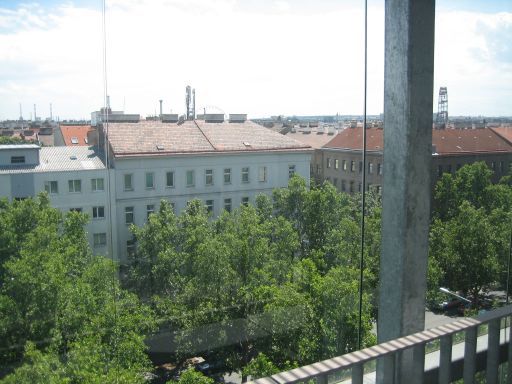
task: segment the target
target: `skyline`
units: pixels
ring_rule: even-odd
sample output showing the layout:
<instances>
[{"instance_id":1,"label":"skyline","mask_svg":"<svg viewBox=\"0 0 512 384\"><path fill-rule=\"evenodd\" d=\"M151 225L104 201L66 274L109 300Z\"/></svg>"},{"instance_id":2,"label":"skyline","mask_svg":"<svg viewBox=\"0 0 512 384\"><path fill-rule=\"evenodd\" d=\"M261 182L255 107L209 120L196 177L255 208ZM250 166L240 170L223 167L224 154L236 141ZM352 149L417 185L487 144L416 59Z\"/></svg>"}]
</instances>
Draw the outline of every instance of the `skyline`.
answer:
<instances>
[{"instance_id":1,"label":"skyline","mask_svg":"<svg viewBox=\"0 0 512 384\"><path fill-rule=\"evenodd\" d=\"M363 110L363 2L323 0L312 4L305 1L199 0L108 0L107 5L107 76L112 109L145 115L159 113L159 99L164 99L164 112L184 113L185 86L190 85L196 89L198 113L206 105L227 113L247 113L251 118L279 115L361 115ZM34 3L0 1L0 50L7 53L0 59L0 120L19 118L19 102L27 119L37 103L38 116L49 117L49 104L53 103L53 115L65 119L90 118L90 113L103 105L102 36L101 1L53 1ZM506 1L496 1L490 5L482 1L437 1L434 94L434 112L437 112L437 94L440 86L448 86L449 115L512 116L512 48L508 43L512 35L512 5ZM368 114L380 114L383 110L384 36L383 1L369 0L368 60Z\"/></svg>"}]
</instances>

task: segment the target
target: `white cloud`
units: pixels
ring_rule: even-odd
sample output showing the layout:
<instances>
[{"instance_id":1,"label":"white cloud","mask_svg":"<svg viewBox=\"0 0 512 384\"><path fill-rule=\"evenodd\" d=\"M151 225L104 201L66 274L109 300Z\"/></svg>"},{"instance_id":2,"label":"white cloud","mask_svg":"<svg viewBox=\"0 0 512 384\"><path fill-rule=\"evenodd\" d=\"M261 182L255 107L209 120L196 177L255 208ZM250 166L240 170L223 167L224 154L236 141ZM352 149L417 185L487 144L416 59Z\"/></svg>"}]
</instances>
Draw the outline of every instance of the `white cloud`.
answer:
<instances>
[{"instance_id":1,"label":"white cloud","mask_svg":"<svg viewBox=\"0 0 512 384\"><path fill-rule=\"evenodd\" d=\"M158 100L163 98L165 111L184 112L184 86L189 84L196 88L198 107L215 106L227 112L248 113L252 116L267 116L273 114L343 114L362 113L363 81L363 10L348 8L313 13L297 12L285 1L268 1L266 12L249 11L242 1L226 0L109 0L107 19L108 86L114 109L121 109L125 99L127 111L146 115L158 109ZM101 17L100 11L72 6L68 4L49 12L36 6L14 11L0 10L0 51L7 53L0 58L0 118L17 118L19 101L28 109L36 102L42 111L52 101L55 113L65 119L86 117L102 104L103 91ZM510 24L510 14L495 15L447 13L439 15L436 54L436 86L448 84L451 112L474 113L479 91L469 92L470 84L480 87L486 82L495 88L489 90L510 98L511 86L501 81L506 62L489 66L493 52L503 52L503 44L491 44ZM382 9L370 7L368 113L382 112L384 22ZM481 114L491 114L508 108L500 100L485 106ZM489 28L485 35L478 32L483 24ZM4 34L5 26L18 26ZM33 10L28 22L27 9Z\"/></svg>"}]
</instances>

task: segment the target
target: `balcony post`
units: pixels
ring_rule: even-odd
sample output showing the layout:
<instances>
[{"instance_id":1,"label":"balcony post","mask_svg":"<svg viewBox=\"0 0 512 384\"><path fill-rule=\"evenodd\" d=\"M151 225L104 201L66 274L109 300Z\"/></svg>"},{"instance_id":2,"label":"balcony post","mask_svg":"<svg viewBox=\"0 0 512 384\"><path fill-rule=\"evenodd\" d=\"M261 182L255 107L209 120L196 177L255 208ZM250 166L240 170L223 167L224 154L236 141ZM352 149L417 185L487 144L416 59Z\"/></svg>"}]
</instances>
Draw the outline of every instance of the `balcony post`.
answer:
<instances>
[{"instance_id":1,"label":"balcony post","mask_svg":"<svg viewBox=\"0 0 512 384\"><path fill-rule=\"evenodd\" d=\"M424 322L428 240L430 214L432 135L435 0L385 0L385 65L384 106L384 158L385 168L383 190L382 247L380 266L380 284L378 342L384 342L423 330ZM421 362L415 360L425 358L410 351L404 351L396 362L395 375L399 383L419 382L420 378L413 376ZM381 364L376 372L379 384L391 382Z\"/></svg>"}]
</instances>

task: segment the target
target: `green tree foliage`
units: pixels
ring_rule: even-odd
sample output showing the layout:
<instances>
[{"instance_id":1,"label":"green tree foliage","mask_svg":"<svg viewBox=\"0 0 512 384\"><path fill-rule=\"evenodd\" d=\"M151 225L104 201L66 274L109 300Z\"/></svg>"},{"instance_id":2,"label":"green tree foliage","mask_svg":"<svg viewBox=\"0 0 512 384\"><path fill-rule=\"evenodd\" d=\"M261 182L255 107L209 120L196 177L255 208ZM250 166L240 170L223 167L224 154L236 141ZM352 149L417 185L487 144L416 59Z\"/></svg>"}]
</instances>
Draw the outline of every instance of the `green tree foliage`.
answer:
<instances>
[{"instance_id":1,"label":"green tree foliage","mask_svg":"<svg viewBox=\"0 0 512 384\"><path fill-rule=\"evenodd\" d=\"M265 354L259 353L256 357L251 360L243 369L242 373L244 377L250 376L253 380L267 376L270 376L277 373L282 371L277 367L269 360Z\"/></svg>"},{"instance_id":2,"label":"green tree foliage","mask_svg":"<svg viewBox=\"0 0 512 384\"><path fill-rule=\"evenodd\" d=\"M144 335L154 329L153 315L149 307L142 305L134 294L120 288L117 278L117 267L111 260L93 256L89 248L84 227L88 217L76 212L70 212L64 217L56 210L50 207L46 196L41 194L38 198L3 204L0 213L0 225L12 232L2 233L8 240L15 237L17 242L2 249L2 269L4 278L0 291L0 364L5 368L22 363L12 374L6 377L6 382L96 382L100 383L117 382L118 378L127 383L140 382L141 374L150 368L145 352Z\"/></svg>"},{"instance_id":3,"label":"green tree foliage","mask_svg":"<svg viewBox=\"0 0 512 384\"><path fill-rule=\"evenodd\" d=\"M473 296L474 300L478 300L479 290L496 282L505 283L512 224L512 186L508 184L506 176L499 184L491 184L492 172L483 161L469 165L465 165L453 175L445 173L436 186L434 196L434 212L430 235L429 290L429 298L437 301L438 295L437 291L440 284Z\"/></svg>"},{"instance_id":4,"label":"green tree foliage","mask_svg":"<svg viewBox=\"0 0 512 384\"><path fill-rule=\"evenodd\" d=\"M213 384L214 380L197 371L193 368L190 368L183 373L178 380L174 380L168 381L168 383L187 384Z\"/></svg>"}]
</instances>

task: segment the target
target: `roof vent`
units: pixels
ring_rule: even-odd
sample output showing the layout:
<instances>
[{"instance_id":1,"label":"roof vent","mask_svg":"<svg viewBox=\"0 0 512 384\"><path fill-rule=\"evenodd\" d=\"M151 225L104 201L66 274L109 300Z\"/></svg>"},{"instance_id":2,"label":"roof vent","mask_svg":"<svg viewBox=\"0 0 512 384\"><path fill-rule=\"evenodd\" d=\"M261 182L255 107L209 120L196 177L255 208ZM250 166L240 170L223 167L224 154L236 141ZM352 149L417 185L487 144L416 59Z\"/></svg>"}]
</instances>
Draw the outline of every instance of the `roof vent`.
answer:
<instances>
[{"instance_id":1,"label":"roof vent","mask_svg":"<svg viewBox=\"0 0 512 384\"><path fill-rule=\"evenodd\" d=\"M77 156L75 155L71 155L70 158L70 160L77 160Z\"/></svg>"},{"instance_id":2,"label":"roof vent","mask_svg":"<svg viewBox=\"0 0 512 384\"><path fill-rule=\"evenodd\" d=\"M243 142L244 146L249 147L252 145L248 142L244 142L246 141Z\"/></svg>"},{"instance_id":3,"label":"roof vent","mask_svg":"<svg viewBox=\"0 0 512 384\"><path fill-rule=\"evenodd\" d=\"M161 117L162 122L167 123L175 123L179 121L179 115L177 114L162 114Z\"/></svg>"},{"instance_id":4,"label":"roof vent","mask_svg":"<svg viewBox=\"0 0 512 384\"><path fill-rule=\"evenodd\" d=\"M224 122L224 114L220 113L222 114L205 114L204 116L205 122L210 123L220 123Z\"/></svg>"},{"instance_id":5,"label":"roof vent","mask_svg":"<svg viewBox=\"0 0 512 384\"><path fill-rule=\"evenodd\" d=\"M229 122L232 123L242 123L246 121L247 119L247 114L229 114Z\"/></svg>"},{"instance_id":6,"label":"roof vent","mask_svg":"<svg viewBox=\"0 0 512 384\"><path fill-rule=\"evenodd\" d=\"M74 144L78 144L79 142L77 137L72 137L71 139L71 143Z\"/></svg>"},{"instance_id":7,"label":"roof vent","mask_svg":"<svg viewBox=\"0 0 512 384\"><path fill-rule=\"evenodd\" d=\"M159 144L157 145L156 146L157 150L162 151L166 148L162 145L160 144Z\"/></svg>"}]
</instances>

